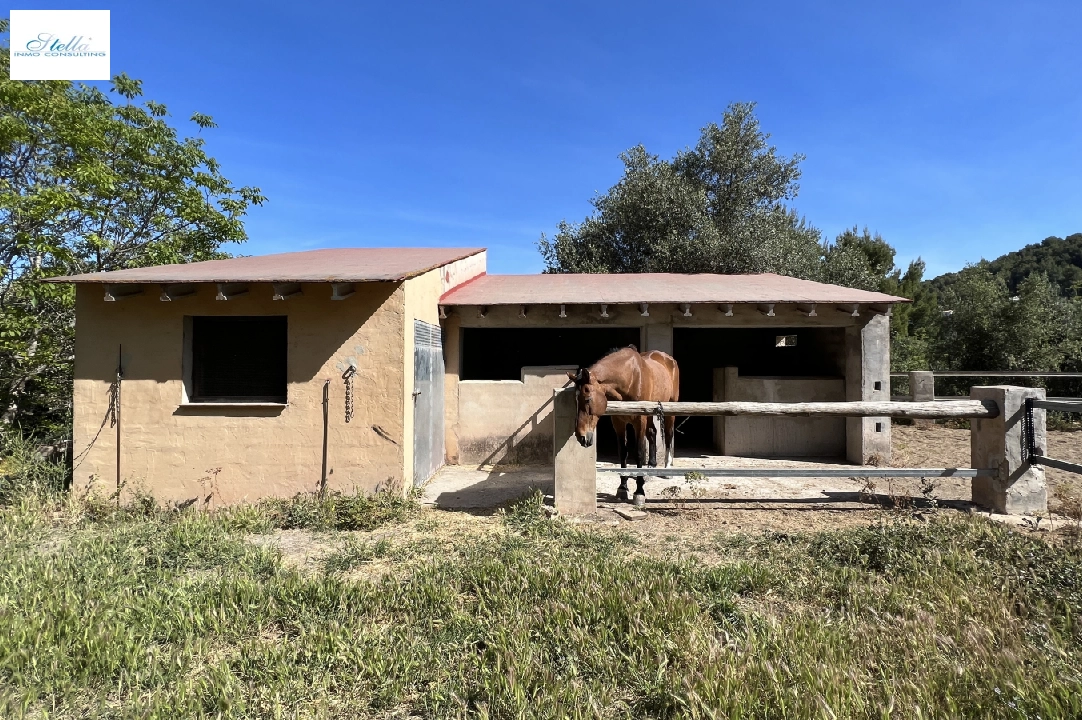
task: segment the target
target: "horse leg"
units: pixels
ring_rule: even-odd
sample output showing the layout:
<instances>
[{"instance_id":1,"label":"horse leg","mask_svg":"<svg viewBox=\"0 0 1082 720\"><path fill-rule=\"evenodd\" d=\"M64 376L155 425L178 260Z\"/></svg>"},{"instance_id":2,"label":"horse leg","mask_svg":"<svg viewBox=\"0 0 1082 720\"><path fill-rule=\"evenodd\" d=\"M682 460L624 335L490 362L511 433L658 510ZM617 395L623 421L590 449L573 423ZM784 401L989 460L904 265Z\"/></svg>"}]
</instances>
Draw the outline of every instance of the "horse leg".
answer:
<instances>
[{"instance_id":1,"label":"horse leg","mask_svg":"<svg viewBox=\"0 0 1082 720\"><path fill-rule=\"evenodd\" d=\"M667 416L665 419L664 431L667 457L665 467L674 467L675 445L675 416Z\"/></svg>"},{"instance_id":2,"label":"horse leg","mask_svg":"<svg viewBox=\"0 0 1082 720\"><path fill-rule=\"evenodd\" d=\"M640 416L636 417L635 428L637 437L636 444L639 450L638 463L638 468L642 468L646 459L648 428L651 424L651 418ZM645 475L639 475L636 479L636 488L634 499L638 505L640 496L643 503L645 499L644 487Z\"/></svg>"},{"instance_id":3,"label":"horse leg","mask_svg":"<svg viewBox=\"0 0 1082 720\"><path fill-rule=\"evenodd\" d=\"M621 468L626 468L628 455L632 444L628 440L628 431L631 429L629 424L624 424L623 428L617 430L618 451L620 456ZM629 499L627 486L628 476L621 474L619 487L617 491L617 499L625 502ZM632 433L632 441L633 443L633 431Z\"/></svg>"},{"instance_id":4,"label":"horse leg","mask_svg":"<svg viewBox=\"0 0 1082 720\"><path fill-rule=\"evenodd\" d=\"M657 423L656 418L651 416L647 420L645 430L648 443L649 453L648 465L651 467L657 467Z\"/></svg>"}]
</instances>

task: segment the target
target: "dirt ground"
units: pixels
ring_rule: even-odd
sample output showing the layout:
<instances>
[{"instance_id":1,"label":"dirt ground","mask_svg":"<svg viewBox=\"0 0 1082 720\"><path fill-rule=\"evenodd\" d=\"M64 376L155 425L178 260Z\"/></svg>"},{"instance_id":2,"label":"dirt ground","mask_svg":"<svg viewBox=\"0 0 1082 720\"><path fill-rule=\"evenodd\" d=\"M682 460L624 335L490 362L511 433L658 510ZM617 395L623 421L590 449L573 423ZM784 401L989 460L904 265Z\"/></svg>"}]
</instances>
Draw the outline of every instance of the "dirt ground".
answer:
<instances>
[{"instance_id":1,"label":"dirt ground","mask_svg":"<svg viewBox=\"0 0 1082 720\"><path fill-rule=\"evenodd\" d=\"M980 513L1011 524L1021 531L1057 538L1070 531L1071 523L1064 517L1027 518L990 515L970 503L968 479L936 478L930 490L919 478L884 479L844 478L771 479L770 468L807 466L809 462L701 456L678 457L679 472L668 478L649 478L645 487L648 499L643 519L628 521L616 511L633 507L615 499L616 477L599 476L598 514L569 520L605 532L630 532L638 539L637 546L665 556L695 555L707 560L717 536L739 533L804 532L862 526L891 516L921 523L937 512ZM330 554L343 548L343 542L366 543L388 542L394 547L364 566L360 573L369 577L390 569L396 557L440 550L448 552L465 537L502 531L497 512L534 487L552 497L552 470L541 467L468 468L455 466L446 468L424 488L420 515L405 525L364 533L321 534L304 531L282 531L252 540L279 547L288 563L315 572ZM894 425L892 438L894 467L969 467L969 431L936 425L931 427ZM711 478L689 485L682 474L697 467L727 466L764 467L761 478ZM1082 432L1048 432L1050 456L1082 464ZM1059 487L1082 497L1082 477L1057 470L1047 470L1050 506L1054 514L1061 506L1055 495Z\"/></svg>"},{"instance_id":2,"label":"dirt ground","mask_svg":"<svg viewBox=\"0 0 1082 720\"><path fill-rule=\"evenodd\" d=\"M970 466L970 432L965 429L954 429L938 425L925 428L913 426L895 425L892 430L893 467ZM1074 463L1082 463L1082 431L1048 431L1048 456ZM1082 494L1082 476L1055 469L1045 469L1049 490L1049 498L1051 509L1055 510L1059 504L1055 498L1056 490L1062 488L1077 496ZM968 497L968 483L957 479L951 491L962 497Z\"/></svg>"}]
</instances>

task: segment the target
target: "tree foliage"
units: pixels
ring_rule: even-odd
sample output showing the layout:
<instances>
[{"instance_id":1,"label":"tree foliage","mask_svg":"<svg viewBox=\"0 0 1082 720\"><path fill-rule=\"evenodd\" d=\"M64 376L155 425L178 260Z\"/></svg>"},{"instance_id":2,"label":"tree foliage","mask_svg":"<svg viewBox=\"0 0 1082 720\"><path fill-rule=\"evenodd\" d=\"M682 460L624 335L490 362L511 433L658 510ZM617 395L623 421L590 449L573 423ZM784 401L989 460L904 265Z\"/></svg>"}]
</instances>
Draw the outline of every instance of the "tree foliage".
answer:
<instances>
[{"instance_id":1,"label":"tree foliage","mask_svg":"<svg viewBox=\"0 0 1082 720\"><path fill-rule=\"evenodd\" d=\"M729 106L720 125L712 123L703 128L696 147L679 152L673 160L662 160L639 145L622 154L624 176L606 193L591 200L595 212L579 224L562 222L552 240L543 235L538 244L548 272L608 272L743 273L774 272L801 277L817 277L823 254L819 232L785 204L797 196L801 156L781 157L754 115L754 104L740 103Z\"/></svg>"},{"instance_id":2,"label":"tree foliage","mask_svg":"<svg viewBox=\"0 0 1082 720\"><path fill-rule=\"evenodd\" d=\"M1074 369L1082 356L1082 302L1064 297L1057 286L1043 273L1037 272L1020 281L1017 295L1012 295L1004 278L990 270L986 263L969 267L960 272L941 298L941 311L935 330L935 347L936 369L982 370L1029 370L1050 371Z\"/></svg>"},{"instance_id":3,"label":"tree foliage","mask_svg":"<svg viewBox=\"0 0 1082 720\"><path fill-rule=\"evenodd\" d=\"M113 79L110 92L65 81L10 81L8 48L0 48L0 260L0 423L19 423L31 430L53 431L66 421L70 394L73 330L73 293L70 288L41 282L46 278L74 272L97 271L222 257L221 245L246 240L242 220L248 208L265 200L256 187L235 187L221 174L218 162L206 154L201 136L183 137L169 124L166 106L152 101L137 102L142 93L140 82L121 74ZM214 127L211 117L196 113L191 118L197 132Z\"/></svg>"}]
</instances>

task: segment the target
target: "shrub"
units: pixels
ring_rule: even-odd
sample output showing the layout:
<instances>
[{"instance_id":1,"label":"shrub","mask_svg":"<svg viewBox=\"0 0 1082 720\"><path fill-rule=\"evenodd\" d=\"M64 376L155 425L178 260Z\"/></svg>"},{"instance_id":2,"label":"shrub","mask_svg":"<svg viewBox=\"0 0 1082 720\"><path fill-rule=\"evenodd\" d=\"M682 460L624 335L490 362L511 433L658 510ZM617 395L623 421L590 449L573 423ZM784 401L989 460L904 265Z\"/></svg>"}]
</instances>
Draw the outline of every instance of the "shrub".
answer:
<instances>
[{"instance_id":1,"label":"shrub","mask_svg":"<svg viewBox=\"0 0 1082 720\"><path fill-rule=\"evenodd\" d=\"M369 531L388 524L403 521L415 512L417 505L416 500L384 492L367 495L357 493L348 495L337 492L322 496L314 493L300 493L288 499L271 499L263 501L262 505L272 526L283 529Z\"/></svg>"},{"instance_id":2,"label":"shrub","mask_svg":"<svg viewBox=\"0 0 1082 720\"><path fill-rule=\"evenodd\" d=\"M67 483L68 471L64 462L51 459L39 449L38 444L18 431L10 431L6 433L0 433L0 504L6 505L10 504L19 497L27 494L50 495L63 491Z\"/></svg>"}]
</instances>

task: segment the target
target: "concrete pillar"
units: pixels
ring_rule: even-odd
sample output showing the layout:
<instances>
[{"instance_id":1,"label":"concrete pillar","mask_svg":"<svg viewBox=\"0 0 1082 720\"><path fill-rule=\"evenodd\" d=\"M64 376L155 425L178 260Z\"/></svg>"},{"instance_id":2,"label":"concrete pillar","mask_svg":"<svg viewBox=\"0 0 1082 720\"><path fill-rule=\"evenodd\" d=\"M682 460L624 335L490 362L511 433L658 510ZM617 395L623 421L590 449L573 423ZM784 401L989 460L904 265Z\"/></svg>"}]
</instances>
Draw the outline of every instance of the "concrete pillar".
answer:
<instances>
[{"instance_id":1,"label":"concrete pillar","mask_svg":"<svg viewBox=\"0 0 1082 720\"><path fill-rule=\"evenodd\" d=\"M441 321L445 368L444 391L445 433L445 460L447 464L459 464L459 445L458 438L459 420L459 384L461 369L461 332L459 316L457 310Z\"/></svg>"},{"instance_id":2,"label":"concrete pillar","mask_svg":"<svg viewBox=\"0 0 1082 720\"><path fill-rule=\"evenodd\" d=\"M890 344L889 339L889 316L885 314L874 314L863 327L846 327L846 401L890 401L889 371ZM846 418L847 459L854 464L889 464L891 456L891 426L889 417L869 417L865 418Z\"/></svg>"},{"instance_id":3,"label":"concrete pillar","mask_svg":"<svg viewBox=\"0 0 1082 720\"><path fill-rule=\"evenodd\" d=\"M642 351L655 350L662 351L671 355L673 352L673 326L671 322L663 323L652 323L645 325L645 342Z\"/></svg>"},{"instance_id":4,"label":"concrete pillar","mask_svg":"<svg viewBox=\"0 0 1082 720\"><path fill-rule=\"evenodd\" d=\"M914 402L930 402L934 401L934 373L930 371L912 371L908 372L910 391L910 399Z\"/></svg>"},{"instance_id":5,"label":"concrete pillar","mask_svg":"<svg viewBox=\"0 0 1082 720\"><path fill-rule=\"evenodd\" d=\"M713 377L712 400L716 402L723 402L727 400L726 390L727 386L727 377L735 379L738 375L738 368L734 367L713 368ZM714 450L719 454L725 454L725 433L727 417L722 416L713 416L713 428Z\"/></svg>"},{"instance_id":6,"label":"concrete pillar","mask_svg":"<svg viewBox=\"0 0 1082 720\"><path fill-rule=\"evenodd\" d=\"M576 388L554 389L554 420L553 453L555 487L554 492L555 506L561 515L584 515L596 512L596 443L588 448L582 447L574 435L577 411Z\"/></svg>"},{"instance_id":7,"label":"concrete pillar","mask_svg":"<svg viewBox=\"0 0 1082 720\"><path fill-rule=\"evenodd\" d=\"M908 373L910 392L910 400L914 402L930 402L934 401L934 374L930 371L911 371ZM917 419L912 421L915 426L925 427L934 425L934 420L928 419Z\"/></svg>"},{"instance_id":8,"label":"concrete pillar","mask_svg":"<svg viewBox=\"0 0 1082 720\"><path fill-rule=\"evenodd\" d=\"M1047 513L1047 492L1044 469L1026 462L1026 440L1024 430L1025 398L1030 397L1042 399L1046 396L1044 388L1026 388L1010 386L976 386L971 389L970 398L995 401L1000 411L996 418L971 420L971 462L973 468L999 468L996 477L982 476L974 478L972 484L972 501L999 514ZM1035 445L1041 452L1046 446L1045 411L1038 409L1033 412Z\"/></svg>"},{"instance_id":9,"label":"concrete pillar","mask_svg":"<svg viewBox=\"0 0 1082 720\"><path fill-rule=\"evenodd\" d=\"M670 317L666 322L647 323L644 327L645 341L643 351L657 350L672 355L674 351L674 328ZM648 421L655 426L659 438L664 436L663 430L656 417L651 416ZM645 455L648 451L648 445L645 435L641 441L640 451ZM661 462L661 454L659 454L659 462Z\"/></svg>"}]
</instances>

